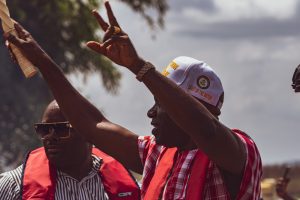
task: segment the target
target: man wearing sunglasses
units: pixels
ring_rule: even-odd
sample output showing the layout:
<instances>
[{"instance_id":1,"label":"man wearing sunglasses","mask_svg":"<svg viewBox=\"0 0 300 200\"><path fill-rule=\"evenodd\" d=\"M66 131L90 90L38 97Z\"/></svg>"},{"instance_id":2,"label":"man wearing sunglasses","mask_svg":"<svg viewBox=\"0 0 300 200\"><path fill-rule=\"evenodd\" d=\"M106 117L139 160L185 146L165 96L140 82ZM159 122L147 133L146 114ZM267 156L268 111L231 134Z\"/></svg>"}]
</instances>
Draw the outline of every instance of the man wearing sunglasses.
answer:
<instances>
[{"instance_id":1,"label":"man wearing sunglasses","mask_svg":"<svg viewBox=\"0 0 300 200\"><path fill-rule=\"evenodd\" d=\"M16 169L5 173L1 175L0 184L0 199L11 200L24 199L30 199L34 198L56 200L76 199L79 200L92 200L121 199L132 200L139 199L139 189L135 181L131 175L122 165L112 158L95 148L73 129L70 123L65 118L61 112L56 101L52 101L44 112L41 123L36 123L34 127L44 146L29 153L24 163Z\"/></svg>"}]
</instances>

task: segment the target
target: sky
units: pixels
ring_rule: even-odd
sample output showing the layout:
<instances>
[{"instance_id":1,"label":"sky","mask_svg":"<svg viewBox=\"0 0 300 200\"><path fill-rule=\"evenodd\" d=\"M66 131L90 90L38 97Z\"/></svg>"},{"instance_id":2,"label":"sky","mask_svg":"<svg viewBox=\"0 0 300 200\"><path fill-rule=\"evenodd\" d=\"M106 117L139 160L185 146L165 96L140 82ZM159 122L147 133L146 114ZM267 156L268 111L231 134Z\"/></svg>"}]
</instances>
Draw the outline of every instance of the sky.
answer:
<instances>
[{"instance_id":1,"label":"sky","mask_svg":"<svg viewBox=\"0 0 300 200\"><path fill-rule=\"evenodd\" d=\"M189 56L205 62L213 68L221 79L225 92L225 99L220 120L224 124L230 128L238 128L246 132L254 139L261 153L263 164L274 164L296 160L300 160L300 130L300 94L295 94L291 87L291 79L295 68L300 62L300 0L208 0L169 0L169 9L165 17L165 28L153 31L146 25L142 17L120 2L111 0L112 8L121 27L130 37L141 57L153 63L156 67L160 71L177 56ZM108 94L105 90L98 75L89 76L87 82L83 84L81 75L73 75L69 77L72 82L80 91L86 97L103 112L108 119L123 126L140 135L146 135L151 134L151 125L146 113L154 102L153 97L144 85L136 80L134 75L126 69L119 66L122 75L121 86L117 95ZM100 12L106 17L105 12L101 8Z\"/></svg>"}]
</instances>

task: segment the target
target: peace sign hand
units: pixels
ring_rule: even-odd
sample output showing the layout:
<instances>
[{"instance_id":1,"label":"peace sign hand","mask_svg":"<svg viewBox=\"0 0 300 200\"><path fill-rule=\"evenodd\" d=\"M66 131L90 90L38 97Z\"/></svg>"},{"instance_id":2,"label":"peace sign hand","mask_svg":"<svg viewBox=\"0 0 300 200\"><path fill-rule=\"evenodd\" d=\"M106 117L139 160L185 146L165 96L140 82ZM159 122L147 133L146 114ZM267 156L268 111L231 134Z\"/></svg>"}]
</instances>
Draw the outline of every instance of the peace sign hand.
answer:
<instances>
[{"instance_id":1,"label":"peace sign hand","mask_svg":"<svg viewBox=\"0 0 300 200\"><path fill-rule=\"evenodd\" d=\"M103 31L105 32L102 43L94 41L87 42L87 46L93 50L105 56L114 62L118 64L128 68L130 70L135 73L139 70L139 67L143 65L144 61L139 57L133 45L128 36L120 27L113 13L110 5L108 1L106 1L105 4L109 21L109 24L105 22L99 13L95 10L92 12L99 24Z\"/></svg>"}]
</instances>

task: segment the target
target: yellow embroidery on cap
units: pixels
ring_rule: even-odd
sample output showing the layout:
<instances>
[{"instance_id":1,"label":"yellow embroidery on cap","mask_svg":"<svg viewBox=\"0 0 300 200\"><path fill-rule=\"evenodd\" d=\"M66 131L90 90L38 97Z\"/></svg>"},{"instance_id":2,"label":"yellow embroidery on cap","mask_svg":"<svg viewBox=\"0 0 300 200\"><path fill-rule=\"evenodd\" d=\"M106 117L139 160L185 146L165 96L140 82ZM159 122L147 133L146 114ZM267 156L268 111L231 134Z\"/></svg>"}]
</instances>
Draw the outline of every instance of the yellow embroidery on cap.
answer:
<instances>
[{"instance_id":1,"label":"yellow embroidery on cap","mask_svg":"<svg viewBox=\"0 0 300 200\"><path fill-rule=\"evenodd\" d=\"M166 68L164 71L163 69L162 75L164 76L168 76L169 74L169 73Z\"/></svg>"},{"instance_id":2,"label":"yellow embroidery on cap","mask_svg":"<svg viewBox=\"0 0 300 200\"><path fill-rule=\"evenodd\" d=\"M173 68L175 71L178 67L178 63L177 65L173 60L169 65L169 67Z\"/></svg>"},{"instance_id":3,"label":"yellow embroidery on cap","mask_svg":"<svg viewBox=\"0 0 300 200\"><path fill-rule=\"evenodd\" d=\"M173 61L163 70L162 75L167 76L170 74L170 71L175 70L179 67L179 65Z\"/></svg>"}]
</instances>

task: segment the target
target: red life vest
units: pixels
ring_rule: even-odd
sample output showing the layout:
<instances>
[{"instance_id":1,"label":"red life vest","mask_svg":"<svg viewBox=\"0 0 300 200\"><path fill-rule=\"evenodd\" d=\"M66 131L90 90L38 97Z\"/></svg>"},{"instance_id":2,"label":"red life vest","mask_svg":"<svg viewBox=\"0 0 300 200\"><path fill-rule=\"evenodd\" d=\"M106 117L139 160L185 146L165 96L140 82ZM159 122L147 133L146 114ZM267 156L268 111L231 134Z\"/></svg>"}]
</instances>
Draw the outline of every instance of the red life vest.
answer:
<instances>
[{"instance_id":1,"label":"red life vest","mask_svg":"<svg viewBox=\"0 0 300 200\"><path fill-rule=\"evenodd\" d=\"M178 148L168 148L163 154L161 159L156 167L155 172L148 187L143 200L158 200L163 191L165 185L169 174L172 167L174 163L174 158ZM184 199L189 200L202 199L206 176L207 168L208 168L209 160L207 156L202 152L198 151L192 164L191 174L187 184L186 198Z\"/></svg>"},{"instance_id":2,"label":"red life vest","mask_svg":"<svg viewBox=\"0 0 300 200\"><path fill-rule=\"evenodd\" d=\"M56 168L50 164L46 156L43 146L29 153L23 166L23 174L21 187L22 195L22 200L54 200L55 198L56 179L57 175ZM138 186L135 180L125 167L113 158L93 147L93 154L103 159L103 162L100 168L99 172L105 191L109 197L110 200L136 200L140 199L140 191Z\"/></svg>"}]
</instances>

